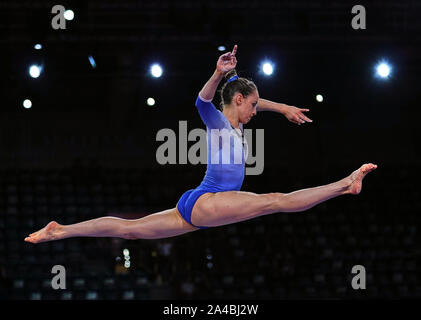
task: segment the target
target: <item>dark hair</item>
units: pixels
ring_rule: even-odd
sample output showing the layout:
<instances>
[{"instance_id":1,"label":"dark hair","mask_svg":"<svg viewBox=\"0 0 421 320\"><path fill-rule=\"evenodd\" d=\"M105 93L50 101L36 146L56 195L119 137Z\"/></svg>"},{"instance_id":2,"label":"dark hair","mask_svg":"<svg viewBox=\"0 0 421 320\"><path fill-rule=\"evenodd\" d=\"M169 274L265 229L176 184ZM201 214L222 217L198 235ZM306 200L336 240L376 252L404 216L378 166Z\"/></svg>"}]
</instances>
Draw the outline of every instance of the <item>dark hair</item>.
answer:
<instances>
[{"instance_id":1,"label":"dark hair","mask_svg":"<svg viewBox=\"0 0 421 320\"><path fill-rule=\"evenodd\" d=\"M257 88L253 81L247 79L242 77L238 77L238 79L230 82L226 82L222 87L220 91L221 105L222 110L224 105L232 104L231 103L235 93L241 93L245 98L249 95L253 93ZM228 81L231 77L238 76L236 70L234 69L225 74L225 79Z\"/></svg>"}]
</instances>

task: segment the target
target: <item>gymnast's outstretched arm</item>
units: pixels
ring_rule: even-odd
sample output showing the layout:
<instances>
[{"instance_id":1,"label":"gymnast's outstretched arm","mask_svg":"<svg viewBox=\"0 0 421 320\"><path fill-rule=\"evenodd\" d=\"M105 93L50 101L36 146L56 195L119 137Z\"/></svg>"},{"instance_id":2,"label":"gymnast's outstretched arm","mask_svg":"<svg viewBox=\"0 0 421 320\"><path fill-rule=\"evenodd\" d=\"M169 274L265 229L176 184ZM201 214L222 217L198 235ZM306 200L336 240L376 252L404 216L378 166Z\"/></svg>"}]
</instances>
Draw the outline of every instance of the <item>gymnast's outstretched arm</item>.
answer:
<instances>
[{"instance_id":1,"label":"gymnast's outstretched arm","mask_svg":"<svg viewBox=\"0 0 421 320\"><path fill-rule=\"evenodd\" d=\"M282 103L278 103L268 100L260 98L258 101L257 111L271 111L280 113L284 115L288 120L292 122L300 125L306 122L311 122L313 121L302 113L310 110L308 109L298 108L294 106L290 106Z\"/></svg>"}]
</instances>

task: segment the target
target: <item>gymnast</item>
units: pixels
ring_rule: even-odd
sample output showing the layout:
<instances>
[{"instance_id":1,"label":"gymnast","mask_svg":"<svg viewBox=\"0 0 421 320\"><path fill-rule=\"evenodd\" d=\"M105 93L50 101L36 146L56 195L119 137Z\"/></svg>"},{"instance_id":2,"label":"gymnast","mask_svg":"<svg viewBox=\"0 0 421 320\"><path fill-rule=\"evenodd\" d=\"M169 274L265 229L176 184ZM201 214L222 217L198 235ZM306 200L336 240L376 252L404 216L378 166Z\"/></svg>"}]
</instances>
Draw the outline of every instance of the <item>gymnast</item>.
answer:
<instances>
[{"instance_id":1,"label":"gymnast","mask_svg":"<svg viewBox=\"0 0 421 320\"><path fill-rule=\"evenodd\" d=\"M213 74L199 93L195 104L200 116L207 128L208 144L208 156L207 169L204 179L198 187L187 191L183 194L174 208L151 214L139 219L125 219L109 216L102 217L69 225L62 225L54 221L49 222L45 227L25 238L25 242L37 243L74 237L114 237L126 239L156 239L172 237L201 229L231 224L274 213L289 212L301 212L307 210L324 201L342 195L356 195L361 192L363 179L370 172L376 169L377 165L370 163L364 164L348 176L336 182L321 186L285 193L277 192L262 194L240 191L244 179L247 144L244 137L243 128L258 111L271 111L281 113L290 121L299 124L313 121L302 113L310 110L273 102L260 98L256 85L251 80L237 76L235 69L237 62L236 57L237 45L231 51L220 56ZM212 102L218 86L224 78L228 81L221 87L222 112L217 109ZM222 146L218 136L212 133L224 130L229 133L230 139L223 139ZM233 161L234 156L241 153L241 161ZM230 160L228 161L214 161L221 158ZM216 142L219 147L214 148Z\"/></svg>"}]
</instances>

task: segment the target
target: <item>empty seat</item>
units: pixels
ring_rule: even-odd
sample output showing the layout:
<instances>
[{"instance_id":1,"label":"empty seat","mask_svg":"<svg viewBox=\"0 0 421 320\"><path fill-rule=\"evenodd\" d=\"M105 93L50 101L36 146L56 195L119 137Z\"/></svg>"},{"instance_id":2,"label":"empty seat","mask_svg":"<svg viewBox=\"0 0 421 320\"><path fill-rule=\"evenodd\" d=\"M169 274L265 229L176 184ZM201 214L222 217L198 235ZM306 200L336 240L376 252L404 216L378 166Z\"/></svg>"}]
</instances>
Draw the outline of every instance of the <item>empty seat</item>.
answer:
<instances>
[{"instance_id":1,"label":"empty seat","mask_svg":"<svg viewBox=\"0 0 421 320\"><path fill-rule=\"evenodd\" d=\"M25 284L25 283L24 279L17 279L13 281L13 287L16 289L23 289Z\"/></svg>"},{"instance_id":2,"label":"empty seat","mask_svg":"<svg viewBox=\"0 0 421 320\"><path fill-rule=\"evenodd\" d=\"M73 293L70 291L66 291L62 293L61 296L61 300L72 300L73 298Z\"/></svg>"},{"instance_id":3,"label":"empty seat","mask_svg":"<svg viewBox=\"0 0 421 320\"><path fill-rule=\"evenodd\" d=\"M227 275L223 277L222 282L224 286L229 287L233 286L234 284L234 277L231 275Z\"/></svg>"},{"instance_id":4,"label":"empty seat","mask_svg":"<svg viewBox=\"0 0 421 320\"><path fill-rule=\"evenodd\" d=\"M86 300L98 300L99 297L98 292L94 291L88 291L86 294Z\"/></svg>"},{"instance_id":5,"label":"empty seat","mask_svg":"<svg viewBox=\"0 0 421 320\"><path fill-rule=\"evenodd\" d=\"M73 284L76 289L85 288L86 283L85 279L79 278L73 280Z\"/></svg>"},{"instance_id":6,"label":"empty seat","mask_svg":"<svg viewBox=\"0 0 421 320\"><path fill-rule=\"evenodd\" d=\"M124 291L123 292L123 300L133 300L135 297L135 292L132 290L126 290Z\"/></svg>"},{"instance_id":7,"label":"empty seat","mask_svg":"<svg viewBox=\"0 0 421 320\"><path fill-rule=\"evenodd\" d=\"M41 300L42 296L41 292L37 291L38 292L31 292L29 295L29 299L32 300Z\"/></svg>"}]
</instances>

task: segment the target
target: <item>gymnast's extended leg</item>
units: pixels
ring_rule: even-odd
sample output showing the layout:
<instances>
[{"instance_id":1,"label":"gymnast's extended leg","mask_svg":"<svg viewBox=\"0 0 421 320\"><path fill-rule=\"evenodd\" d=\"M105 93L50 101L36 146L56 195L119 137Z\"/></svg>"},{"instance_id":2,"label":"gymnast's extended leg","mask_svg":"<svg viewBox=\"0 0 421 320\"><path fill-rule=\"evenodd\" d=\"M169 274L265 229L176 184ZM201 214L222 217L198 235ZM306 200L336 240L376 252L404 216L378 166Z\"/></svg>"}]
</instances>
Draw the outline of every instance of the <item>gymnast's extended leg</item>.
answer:
<instances>
[{"instance_id":1,"label":"gymnast's extended leg","mask_svg":"<svg viewBox=\"0 0 421 320\"><path fill-rule=\"evenodd\" d=\"M146 216L139 219L124 219L110 216L102 217L70 225L61 225L54 221L50 222L47 226L40 230L31 234L24 239L26 242L37 243L74 237L115 237L127 239L155 239L172 237L199 229L190 225L181 217L176 208L174 208Z\"/></svg>"},{"instance_id":2,"label":"gymnast's extended leg","mask_svg":"<svg viewBox=\"0 0 421 320\"><path fill-rule=\"evenodd\" d=\"M273 213L282 212L301 212L329 199L342 195L349 194L359 194L361 190L363 178L370 172L378 167L373 164L365 164L347 177L339 181L326 185L312 188L304 189L289 193L278 193L258 194L249 192L233 191L214 193L208 193L201 196L197 201L193 209L191 220L194 225L199 226L211 227L224 225L238 222Z\"/></svg>"}]
</instances>

